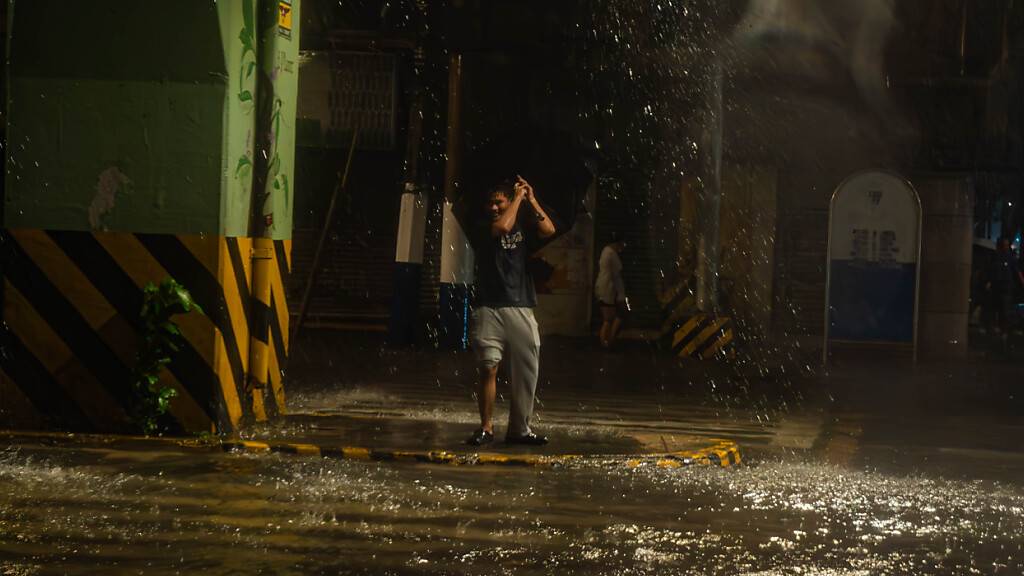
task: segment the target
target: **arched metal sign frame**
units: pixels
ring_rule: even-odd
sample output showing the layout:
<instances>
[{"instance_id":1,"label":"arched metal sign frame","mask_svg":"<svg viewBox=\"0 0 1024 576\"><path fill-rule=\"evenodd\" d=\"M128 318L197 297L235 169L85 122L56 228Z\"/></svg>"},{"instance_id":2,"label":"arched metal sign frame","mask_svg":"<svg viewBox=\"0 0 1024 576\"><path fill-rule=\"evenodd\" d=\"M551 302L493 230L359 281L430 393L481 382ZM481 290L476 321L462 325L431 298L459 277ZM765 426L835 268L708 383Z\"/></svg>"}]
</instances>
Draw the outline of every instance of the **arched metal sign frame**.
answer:
<instances>
[{"instance_id":1,"label":"arched metal sign frame","mask_svg":"<svg viewBox=\"0 0 1024 576\"><path fill-rule=\"evenodd\" d=\"M900 174L890 170L877 169L879 170L863 170L850 175L841 182L834 190L830 200L827 243L826 248L826 286L824 318L824 334L822 364L827 365L830 351L832 276L832 258L833 236L836 203L840 193L846 186L855 180L870 174L879 174L888 176L902 183L912 194L916 209L916 239L913 301L912 351L913 361L917 362L918 348L921 264L923 225L923 212L919 194L910 181Z\"/></svg>"}]
</instances>

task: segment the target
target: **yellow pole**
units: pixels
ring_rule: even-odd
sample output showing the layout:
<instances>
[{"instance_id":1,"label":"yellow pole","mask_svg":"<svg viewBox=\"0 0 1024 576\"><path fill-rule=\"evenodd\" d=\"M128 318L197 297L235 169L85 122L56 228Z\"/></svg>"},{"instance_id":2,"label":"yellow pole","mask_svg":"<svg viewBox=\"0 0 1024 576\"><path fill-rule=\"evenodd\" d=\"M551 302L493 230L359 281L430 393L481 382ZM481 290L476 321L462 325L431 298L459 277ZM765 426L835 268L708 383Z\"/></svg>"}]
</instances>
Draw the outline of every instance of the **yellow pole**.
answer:
<instances>
[{"instance_id":1,"label":"yellow pole","mask_svg":"<svg viewBox=\"0 0 1024 576\"><path fill-rule=\"evenodd\" d=\"M266 420L265 391L268 387L269 367L269 322L271 311L270 303L271 283L271 269L274 248L272 238L260 236L253 239L252 258L252 286L249 373L247 389L252 394L253 410L257 420Z\"/></svg>"}]
</instances>

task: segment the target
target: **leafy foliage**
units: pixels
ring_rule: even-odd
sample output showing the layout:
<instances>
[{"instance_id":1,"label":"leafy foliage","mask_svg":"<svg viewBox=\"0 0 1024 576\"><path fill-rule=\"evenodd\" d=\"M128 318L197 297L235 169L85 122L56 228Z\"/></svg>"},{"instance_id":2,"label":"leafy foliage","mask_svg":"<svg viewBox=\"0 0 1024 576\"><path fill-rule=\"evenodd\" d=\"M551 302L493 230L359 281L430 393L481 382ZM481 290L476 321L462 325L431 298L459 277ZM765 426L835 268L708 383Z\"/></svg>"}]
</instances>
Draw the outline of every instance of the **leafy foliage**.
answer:
<instances>
[{"instance_id":1,"label":"leafy foliage","mask_svg":"<svg viewBox=\"0 0 1024 576\"><path fill-rule=\"evenodd\" d=\"M171 355L182 347L184 339L178 326L172 321L172 317L179 314L186 314L194 310L203 313L186 288L171 278L167 278L158 286L150 282L144 289L144 301L140 313L141 325L140 344L133 373L133 391L135 395L132 418L136 426L146 435L159 431L159 418L168 412L171 399L177 395L175 389L160 385L160 373L171 360Z\"/></svg>"}]
</instances>

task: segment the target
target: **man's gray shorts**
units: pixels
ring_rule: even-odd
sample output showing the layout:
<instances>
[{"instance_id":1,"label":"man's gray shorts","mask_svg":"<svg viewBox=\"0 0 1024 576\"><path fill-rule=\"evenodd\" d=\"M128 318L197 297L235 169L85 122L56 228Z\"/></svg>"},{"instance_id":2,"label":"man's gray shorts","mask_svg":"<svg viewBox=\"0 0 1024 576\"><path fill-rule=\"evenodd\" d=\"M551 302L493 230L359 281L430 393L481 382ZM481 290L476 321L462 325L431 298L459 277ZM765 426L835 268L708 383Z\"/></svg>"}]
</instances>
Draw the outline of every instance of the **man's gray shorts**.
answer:
<instances>
[{"instance_id":1,"label":"man's gray shorts","mask_svg":"<svg viewBox=\"0 0 1024 576\"><path fill-rule=\"evenodd\" d=\"M470 328L470 341L479 363L486 368L492 368L505 359L508 368L511 402L508 433L512 435L524 435L530 432L529 422L533 412L534 399L538 377L540 341L538 327L532 308L503 307L499 308L480 307L473 309Z\"/></svg>"}]
</instances>

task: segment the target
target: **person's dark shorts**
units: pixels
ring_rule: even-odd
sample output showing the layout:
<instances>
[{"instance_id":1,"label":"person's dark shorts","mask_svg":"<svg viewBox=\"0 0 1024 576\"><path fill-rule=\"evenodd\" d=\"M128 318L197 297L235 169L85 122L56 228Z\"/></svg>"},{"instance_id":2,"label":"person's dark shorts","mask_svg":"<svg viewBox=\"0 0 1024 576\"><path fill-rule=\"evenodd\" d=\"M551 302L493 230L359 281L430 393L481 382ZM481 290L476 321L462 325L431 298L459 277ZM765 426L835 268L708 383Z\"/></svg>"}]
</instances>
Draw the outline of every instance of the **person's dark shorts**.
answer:
<instances>
[{"instance_id":1,"label":"person's dark shorts","mask_svg":"<svg viewBox=\"0 0 1024 576\"><path fill-rule=\"evenodd\" d=\"M622 303L616 304L609 304L600 300L599 303L602 315L602 320L609 323L617 318L622 318L624 315L625 308Z\"/></svg>"}]
</instances>

